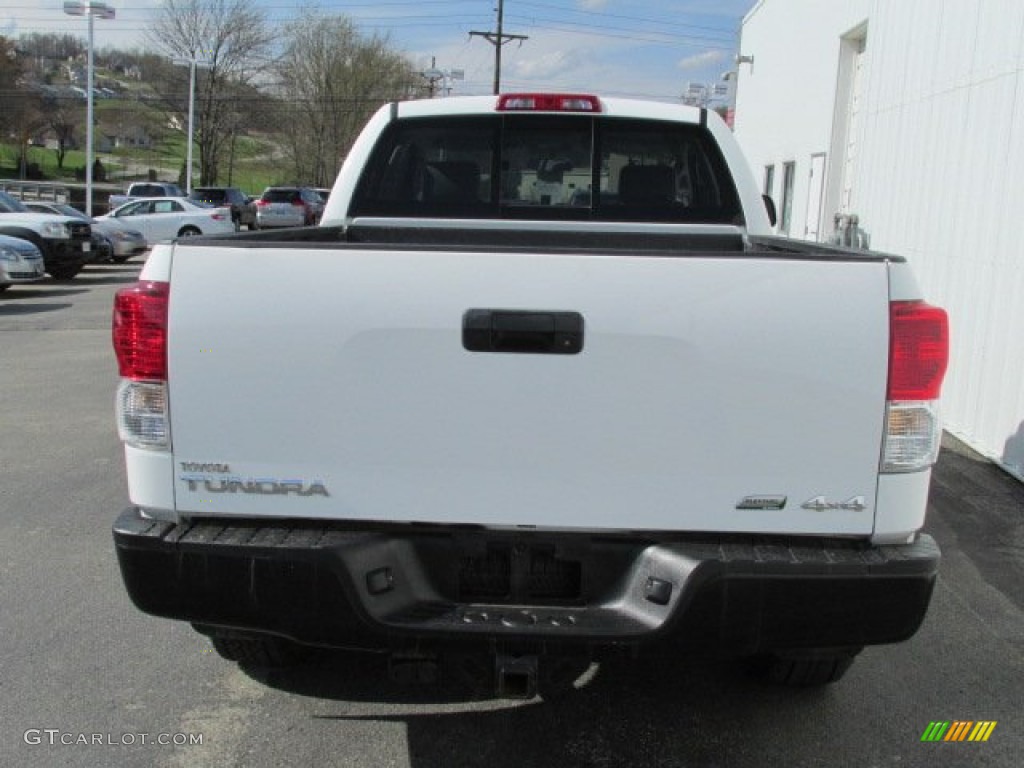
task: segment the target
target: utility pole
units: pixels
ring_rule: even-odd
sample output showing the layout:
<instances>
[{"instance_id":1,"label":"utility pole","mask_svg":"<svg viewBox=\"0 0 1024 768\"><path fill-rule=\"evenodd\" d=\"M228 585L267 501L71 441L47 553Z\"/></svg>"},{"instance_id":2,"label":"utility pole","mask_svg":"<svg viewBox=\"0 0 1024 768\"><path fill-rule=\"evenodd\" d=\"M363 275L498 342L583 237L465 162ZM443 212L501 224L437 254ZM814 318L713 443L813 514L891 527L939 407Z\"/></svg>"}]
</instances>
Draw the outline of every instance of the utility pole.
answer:
<instances>
[{"instance_id":1,"label":"utility pole","mask_svg":"<svg viewBox=\"0 0 1024 768\"><path fill-rule=\"evenodd\" d=\"M469 36L482 36L495 47L495 66L493 86L493 92L496 96L500 90L501 58L501 49L504 44L513 40L523 41L529 39L525 35L503 34L503 0L498 0L497 15L497 27L496 32L487 32L471 31Z\"/></svg>"}]
</instances>

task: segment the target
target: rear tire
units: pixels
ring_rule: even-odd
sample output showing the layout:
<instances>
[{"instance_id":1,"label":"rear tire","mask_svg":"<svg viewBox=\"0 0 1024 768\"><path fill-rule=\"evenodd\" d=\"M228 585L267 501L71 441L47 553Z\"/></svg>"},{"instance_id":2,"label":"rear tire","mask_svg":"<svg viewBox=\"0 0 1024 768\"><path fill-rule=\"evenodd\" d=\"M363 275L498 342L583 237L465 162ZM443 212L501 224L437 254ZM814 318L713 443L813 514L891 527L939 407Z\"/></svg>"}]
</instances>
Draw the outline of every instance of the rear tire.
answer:
<instances>
[{"instance_id":1,"label":"rear tire","mask_svg":"<svg viewBox=\"0 0 1024 768\"><path fill-rule=\"evenodd\" d=\"M748 660L747 671L754 677L766 683L795 688L817 687L837 682L845 675L861 648L839 650L829 649L792 652L767 653Z\"/></svg>"},{"instance_id":2,"label":"rear tire","mask_svg":"<svg viewBox=\"0 0 1024 768\"><path fill-rule=\"evenodd\" d=\"M310 650L284 638L251 633L219 631L209 637L213 647L222 658L247 666L274 667L286 667L296 665L308 657Z\"/></svg>"},{"instance_id":3,"label":"rear tire","mask_svg":"<svg viewBox=\"0 0 1024 768\"><path fill-rule=\"evenodd\" d=\"M201 235L201 231L197 228L192 226L187 226L182 228L179 232L177 236L180 237L188 237Z\"/></svg>"}]
</instances>

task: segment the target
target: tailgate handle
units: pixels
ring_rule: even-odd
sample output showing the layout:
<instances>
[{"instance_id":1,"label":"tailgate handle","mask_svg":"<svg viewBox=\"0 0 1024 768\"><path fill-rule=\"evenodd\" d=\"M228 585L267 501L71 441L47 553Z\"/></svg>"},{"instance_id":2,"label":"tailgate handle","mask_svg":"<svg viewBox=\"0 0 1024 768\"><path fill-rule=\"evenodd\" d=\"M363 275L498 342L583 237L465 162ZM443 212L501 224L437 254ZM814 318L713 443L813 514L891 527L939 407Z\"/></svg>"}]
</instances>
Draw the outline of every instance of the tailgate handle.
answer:
<instances>
[{"instance_id":1,"label":"tailgate handle","mask_svg":"<svg viewBox=\"0 0 1024 768\"><path fill-rule=\"evenodd\" d=\"M583 349L584 323L581 313L561 311L537 311L470 309L463 315L463 345L466 350L478 352L573 355L579 353Z\"/></svg>"}]
</instances>

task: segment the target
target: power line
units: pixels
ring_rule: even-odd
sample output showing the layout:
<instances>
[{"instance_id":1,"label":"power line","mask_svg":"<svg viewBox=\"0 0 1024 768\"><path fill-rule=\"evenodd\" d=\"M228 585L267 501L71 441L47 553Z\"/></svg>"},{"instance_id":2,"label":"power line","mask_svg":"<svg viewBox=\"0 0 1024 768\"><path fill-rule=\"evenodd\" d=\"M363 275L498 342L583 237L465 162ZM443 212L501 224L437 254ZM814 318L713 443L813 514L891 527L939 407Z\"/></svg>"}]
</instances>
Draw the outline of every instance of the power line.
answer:
<instances>
[{"instance_id":1,"label":"power line","mask_svg":"<svg viewBox=\"0 0 1024 768\"><path fill-rule=\"evenodd\" d=\"M624 28L623 26L613 26L566 20L537 15L529 16L518 14L512 17L524 24L541 27L547 26L552 29L570 31L580 30L582 34L590 34L601 35L608 31L614 32L616 36L623 36L627 37L644 36L637 39L671 40L675 42L682 41L695 41L725 44L735 44L735 36L731 37L710 36L667 29ZM600 30L593 33L589 30Z\"/></svg>"},{"instance_id":2,"label":"power line","mask_svg":"<svg viewBox=\"0 0 1024 768\"><path fill-rule=\"evenodd\" d=\"M573 33L593 37L624 40L651 44L661 46L675 46L684 45L701 48L703 50L712 50L731 51L735 49L735 45L730 45L723 41L711 40L712 44L706 39L687 36L679 36L668 33L651 32L647 33L639 32L630 33L626 31L619 33L611 31L604 32L593 31L594 27L582 27L578 25L562 25L557 22L550 22L546 24L535 23L528 25L535 29L554 32Z\"/></svg>"},{"instance_id":3,"label":"power line","mask_svg":"<svg viewBox=\"0 0 1024 768\"><path fill-rule=\"evenodd\" d=\"M662 29L666 27L676 27L708 31L735 37L733 33L719 27L699 25L687 23L669 21L663 18L654 18L597 11L577 9L560 8L563 13L594 17L652 24ZM548 11L556 10L549 4L541 4L518 0L517 7L527 7L538 8Z\"/></svg>"}]
</instances>

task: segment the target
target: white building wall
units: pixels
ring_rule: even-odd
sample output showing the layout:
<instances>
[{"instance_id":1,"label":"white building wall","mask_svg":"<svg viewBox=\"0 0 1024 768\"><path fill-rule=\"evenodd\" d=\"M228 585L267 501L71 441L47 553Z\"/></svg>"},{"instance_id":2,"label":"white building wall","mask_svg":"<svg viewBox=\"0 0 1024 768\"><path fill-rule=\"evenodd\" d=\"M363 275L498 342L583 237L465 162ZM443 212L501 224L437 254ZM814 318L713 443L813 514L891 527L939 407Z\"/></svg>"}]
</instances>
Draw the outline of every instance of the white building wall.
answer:
<instances>
[{"instance_id":1,"label":"white building wall","mask_svg":"<svg viewBox=\"0 0 1024 768\"><path fill-rule=\"evenodd\" d=\"M927 299L946 308L951 318L952 358L942 403L947 429L1024 478L1024 252L1018 243L1024 187L1024 3L1019 0L847 0L840 4L810 0L760 0L744 19L740 53L754 56L753 66L739 65L736 133L759 179L766 164L777 163L775 197L779 196L782 161L797 162L793 237L802 235L811 154L826 151L834 156L841 38L866 22L865 76L850 207L870 235L872 248L906 256L911 261ZM830 157L828 184L836 184L837 158ZM832 210L825 209L822 236L830 233Z\"/></svg>"}]
</instances>

